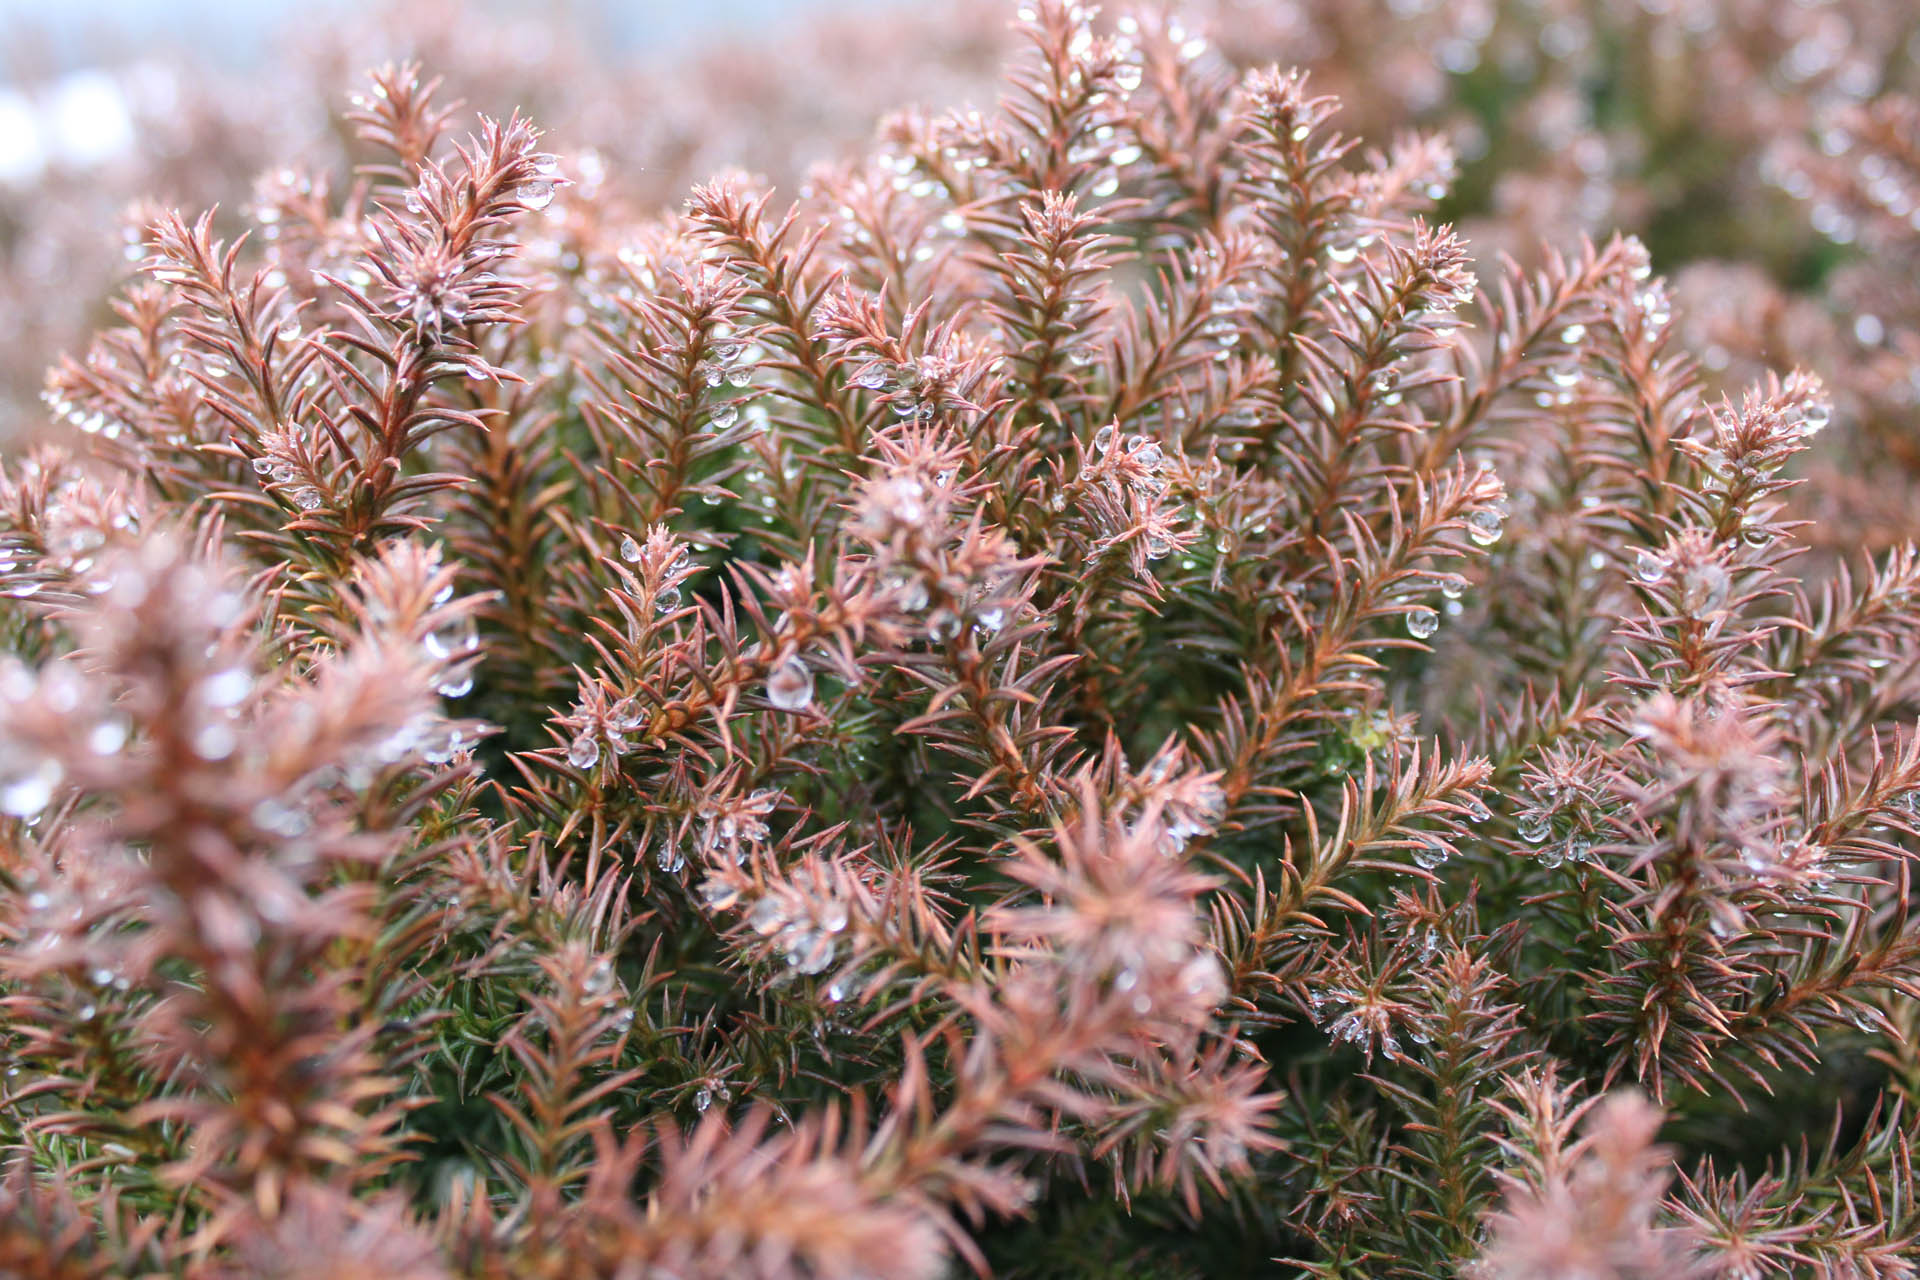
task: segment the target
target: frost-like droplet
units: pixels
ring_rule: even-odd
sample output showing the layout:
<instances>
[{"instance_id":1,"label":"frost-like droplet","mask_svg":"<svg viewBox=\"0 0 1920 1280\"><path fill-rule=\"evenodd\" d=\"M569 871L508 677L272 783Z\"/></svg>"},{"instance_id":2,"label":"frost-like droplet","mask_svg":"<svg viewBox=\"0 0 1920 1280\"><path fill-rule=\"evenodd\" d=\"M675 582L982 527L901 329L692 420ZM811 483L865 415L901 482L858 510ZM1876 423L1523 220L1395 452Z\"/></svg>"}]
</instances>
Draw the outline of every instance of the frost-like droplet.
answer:
<instances>
[{"instance_id":1,"label":"frost-like droplet","mask_svg":"<svg viewBox=\"0 0 1920 1280\"><path fill-rule=\"evenodd\" d=\"M1439 616L1433 609L1420 607L1408 612L1405 616L1405 624L1409 633L1417 639L1426 639L1435 634L1439 625Z\"/></svg>"},{"instance_id":2,"label":"frost-like droplet","mask_svg":"<svg viewBox=\"0 0 1920 1280\"><path fill-rule=\"evenodd\" d=\"M769 703L782 710L797 711L806 708L813 699L814 681L811 671L797 658L790 657L774 668L767 677L766 694Z\"/></svg>"}]
</instances>

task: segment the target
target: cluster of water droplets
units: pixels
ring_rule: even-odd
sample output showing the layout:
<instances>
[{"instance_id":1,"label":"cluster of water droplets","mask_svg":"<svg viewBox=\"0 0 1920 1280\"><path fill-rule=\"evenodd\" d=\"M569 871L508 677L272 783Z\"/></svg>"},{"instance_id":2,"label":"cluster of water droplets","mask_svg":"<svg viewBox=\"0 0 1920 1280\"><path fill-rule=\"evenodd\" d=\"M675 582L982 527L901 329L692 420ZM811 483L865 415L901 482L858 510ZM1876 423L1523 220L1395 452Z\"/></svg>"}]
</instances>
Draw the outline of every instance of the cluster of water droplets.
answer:
<instances>
[{"instance_id":1,"label":"cluster of water droplets","mask_svg":"<svg viewBox=\"0 0 1920 1280\"><path fill-rule=\"evenodd\" d=\"M1215 289L1209 304L1208 316L1199 329L1201 337L1215 345L1214 359L1218 362L1225 362L1247 333L1261 300L1257 291L1228 282Z\"/></svg>"},{"instance_id":2,"label":"cluster of water droplets","mask_svg":"<svg viewBox=\"0 0 1920 1280\"><path fill-rule=\"evenodd\" d=\"M76 405L63 393L50 388L41 393L42 402L55 420L68 424L85 434L98 435L107 439L117 439L127 431L125 424L97 409Z\"/></svg>"},{"instance_id":3,"label":"cluster of water droplets","mask_svg":"<svg viewBox=\"0 0 1920 1280\"><path fill-rule=\"evenodd\" d=\"M1330 1040L1351 1045L1370 1057L1377 1051L1390 1058L1401 1058L1402 1051L1390 1019L1366 992L1342 987L1326 989L1309 988L1307 994L1314 1021L1321 1023ZM1417 1038L1423 1044L1427 1038L1423 1030Z\"/></svg>"},{"instance_id":4,"label":"cluster of water droplets","mask_svg":"<svg viewBox=\"0 0 1920 1280\"><path fill-rule=\"evenodd\" d=\"M653 607L657 615L669 614L679 609L683 601L681 582L691 559L690 549L685 542L674 541L671 550L653 564L647 564L647 546L631 534L622 535L618 551L621 560L639 570L643 581L650 585L653 591Z\"/></svg>"},{"instance_id":5,"label":"cluster of water droplets","mask_svg":"<svg viewBox=\"0 0 1920 1280\"><path fill-rule=\"evenodd\" d=\"M514 191L514 200L531 210L540 211L552 204L558 188L564 181L561 176L558 158L550 153L536 153L527 157L528 175Z\"/></svg>"},{"instance_id":6,"label":"cluster of water droplets","mask_svg":"<svg viewBox=\"0 0 1920 1280\"><path fill-rule=\"evenodd\" d=\"M313 511L322 506L325 500L324 494L291 460L282 454L270 452L252 459L251 468L256 474L271 482L285 487L289 499L302 511Z\"/></svg>"},{"instance_id":7,"label":"cluster of water droplets","mask_svg":"<svg viewBox=\"0 0 1920 1280\"><path fill-rule=\"evenodd\" d=\"M847 904L836 898L810 895L770 893L757 899L747 913L746 922L754 932L767 939L789 967L805 975L817 975L834 964L851 917Z\"/></svg>"},{"instance_id":8,"label":"cluster of water droplets","mask_svg":"<svg viewBox=\"0 0 1920 1280\"><path fill-rule=\"evenodd\" d=\"M1461 518L1470 541L1480 547L1489 547L1500 541L1504 535L1507 507L1504 498L1472 509ZM1437 633L1441 620L1440 612L1425 604L1416 604L1402 612L1404 626L1413 638L1425 641ZM1466 580L1462 575L1449 573L1438 577L1438 584L1448 615L1458 615L1461 611L1460 600L1465 591Z\"/></svg>"},{"instance_id":9,"label":"cluster of water droplets","mask_svg":"<svg viewBox=\"0 0 1920 1280\"><path fill-rule=\"evenodd\" d=\"M767 820L781 799L778 791L762 787L743 797L724 797L708 804L696 814L695 848L707 860L744 866L755 849L765 844L771 834ZM703 888L709 906L717 910L730 906L732 889L722 881L709 880Z\"/></svg>"},{"instance_id":10,"label":"cluster of water droplets","mask_svg":"<svg viewBox=\"0 0 1920 1280\"><path fill-rule=\"evenodd\" d=\"M584 724L569 744L566 761L575 769L585 771L594 769L603 759L603 745L614 756L624 755L633 748L629 736L643 727L646 717L637 700L630 696L616 699L598 715L583 715Z\"/></svg>"},{"instance_id":11,"label":"cluster of water droplets","mask_svg":"<svg viewBox=\"0 0 1920 1280\"><path fill-rule=\"evenodd\" d=\"M1097 430L1092 441L1096 467L1108 473L1108 480L1116 493L1131 494L1148 512L1165 498L1169 485L1170 463L1161 444L1150 436L1136 433L1122 437L1114 425L1108 423ZM1141 547L1149 560L1160 560L1172 553L1175 544L1157 524L1149 522ZM1056 509L1064 509L1064 495L1056 495Z\"/></svg>"},{"instance_id":12,"label":"cluster of water droplets","mask_svg":"<svg viewBox=\"0 0 1920 1280\"><path fill-rule=\"evenodd\" d=\"M707 388L717 389L723 385L736 389L748 388L753 382L759 348L755 345L720 335L709 346L709 358L701 363L697 372ZM721 399L712 404L705 425L707 430L716 433L724 432L740 421L744 402L737 399Z\"/></svg>"},{"instance_id":13,"label":"cluster of water droplets","mask_svg":"<svg viewBox=\"0 0 1920 1280\"><path fill-rule=\"evenodd\" d=\"M1520 814L1516 821L1517 834L1524 843L1535 847L1534 856L1544 867L1557 868L1567 863L1594 862L1593 839L1577 798L1566 794L1549 792Z\"/></svg>"}]
</instances>

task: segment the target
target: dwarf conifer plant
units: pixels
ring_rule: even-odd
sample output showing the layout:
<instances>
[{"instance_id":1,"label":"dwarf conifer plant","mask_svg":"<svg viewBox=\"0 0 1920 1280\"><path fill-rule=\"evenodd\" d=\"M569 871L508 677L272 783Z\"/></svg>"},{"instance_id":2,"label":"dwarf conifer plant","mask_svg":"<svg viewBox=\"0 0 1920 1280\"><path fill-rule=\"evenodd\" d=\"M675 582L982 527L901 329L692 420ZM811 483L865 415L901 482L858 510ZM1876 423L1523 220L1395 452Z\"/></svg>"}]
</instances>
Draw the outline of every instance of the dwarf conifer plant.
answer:
<instances>
[{"instance_id":1,"label":"dwarf conifer plant","mask_svg":"<svg viewBox=\"0 0 1920 1280\"><path fill-rule=\"evenodd\" d=\"M7 459L0 481L0 1142L0 1273L28 1276L937 1277L972 1269L1013 1276L1910 1277L1920 1234L1911 1167L1920 932L1909 902L1920 829L1920 555L1810 553L1793 491L1836 403L1811 371L1710 395L1646 248L1621 237L1521 264L1482 260L1438 217L1456 162L1437 138L1356 143L1301 73L1231 74L1171 21L1032 0L1003 96L990 111L892 116L875 151L787 195L723 174L664 217L638 218L523 118L467 120L415 66L383 68L347 113L363 152L354 173L281 173L245 215L153 212L115 325L49 375L47 401L72 436Z\"/></svg>"}]
</instances>

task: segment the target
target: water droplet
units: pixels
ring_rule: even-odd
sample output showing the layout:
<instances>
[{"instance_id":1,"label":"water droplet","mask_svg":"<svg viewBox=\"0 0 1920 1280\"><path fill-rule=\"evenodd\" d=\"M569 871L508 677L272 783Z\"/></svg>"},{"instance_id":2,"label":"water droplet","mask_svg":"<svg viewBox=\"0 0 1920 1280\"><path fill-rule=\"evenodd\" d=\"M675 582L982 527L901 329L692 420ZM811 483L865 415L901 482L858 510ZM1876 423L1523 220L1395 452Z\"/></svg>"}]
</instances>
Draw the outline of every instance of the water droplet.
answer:
<instances>
[{"instance_id":1,"label":"water droplet","mask_svg":"<svg viewBox=\"0 0 1920 1280\"><path fill-rule=\"evenodd\" d=\"M1484 547L1497 543L1503 535L1504 519L1498 511L1482 508L1470 512L1466 518L1467 531L1471 540L1477 545Z\"/></svg>"},{"instance_id":2,"label":"water droplet","mask_svg":"<svg viewBox=\"0 0 1920 1280\"><path fill-rule=\"evenodd\" d=\"M463 616L429 632L422 638L422 646L429 656L437 660L444 660L469 655L479 647L477 627L471 616Z\"/></svg>"},{"instance_id":3,"label":"water droplet","mask_svg":"<svg viewBox=\"0 0 1920 1280\"><path fill-rule=\"evenodd\" d=\"M1434 610L1424 607L1418 607L1405 614L1405 624L1409 633L1415 638L1424 640L1434 635L1439 626L1439 616Z\"/></svg>"},{"instance_id":4,"label":"water droplet","mask_svg":"<svg viewBox=\"0 0 1920 1280\"><path fill-rule=\"evenodd\" d=\"M738 408L735 402L724 402L715 406L709 420L709 428L715 431L723 431L732 426L738 419Z\"/></svg>"},{"instance_id":5,"label":"water droplet","mask_svg":"<svg viewBox=\"0 0 1920 1280\"><path fill-rule=\"evenodd\" d=\"M1659 583L1666 575L1669 566L1665 558L1649 549L1641 548L1636 551L1634 570L1635 576L1642 582L1650 585Z\"/></svg>"},{"instance_id":6,"label":"water droplet","mask_svg":"<svg viewBox=\"0 0 1920 1280\"><path fill-rule=\"evenodd\" d=\"M612 989L614 975L612 963L604 956L595 961L582 983L583 990L589 995L603 995Z\"/></svg>"},{"instance_id":7,"label":"water droplet","mask_svg":"<svg viewBox=\"0 0 1920 1280\"><path fill-rule=\"evenodd\" d=\"M1551 820L1546 814L1533 813L1520 818L1517 827L1520 838L1528 843L1539 844L1546 840L1551 832Z\"/></svg>"},{"instance_id":8,"label":"water droplet","mask_svg":"<svg viewBox=\"0 0 1920 1280\"><path fill-rule=\"evenodd\" d=\"M88 748L96 755L104 757L115 755L122 750L129 738L129 723L121 717L110 717L97 723L88 735Z\"/></svg>"},{"instance_id":9,"label":"water droplet","mask_svg":"<svg viewBox=\"0 0 1920 1280\"><path fill-rule=\"evenodd\" d=\"M620 555L623 560L629 563L638 563L642 557L642 549L638 541L630 535L623 537L620 547Z\"/></svg>"},{"instance_id":10,"label":"water droplet","mask_svg":"<svg viewBox=\"0 0 1920 1280\"><path fill-rule=\"evenodd\" d=\"M573 739L568 752L568 761L574 768L584 770L592 768L600 760L601 748L597 737L588 733L584 733Z\"/></svg>"},{"instance_id":11,"label":"water droplet","mask_svg":"<svg viewBox=\"0 0 1920 1280\"><path fill-rule=\"evenodd\" d=\"M756 901L748 916L747 922L753 930L763 936L770 936L780 930L787 922L785 913L777 899L771 896L765 896Z\"/></svg>"},{"instance_id":12,"label":"water droplet","mask_svg":"<svg viewBox=\"0 0 1920 1280\"><path fill-rule=\"evenodd\" d=\"M0 813L19 818L32 818L46 810L65 772L59 762L50 756L31 758L13 754L18 748L0 747L9 756L0 756Z\"/></svg>"},{"instance_id":13,"label":"water droplet","mask_svg":"<svg viewBox=\"0 0 1920 1280\"><path fill-rule=\"evenodd\" d=\"M200 684L201 699L206 706L220 708L234 707L244 701L253 688L253 677L246 669L235 667L208 676Z\"/></svg>"},{"instance_id":14,"label":"water droplet","mask_svg":"<svg viewBox=\"0 0 1920 1280\"><path fill-rule=\"evenodd\" d=\"M663 839L655 855L656 864L661 871L668 874L677 874L685 865L685 857L679 845L669 839Z\"/></svg>"},{"instance_id":15,"label":"water droplet","mask_svg":"<svg viewBox=\"0 0 1920 1280\"><path fill-rule=\"evenodd\" d=\"M806 708L812 701L814 689L814 678L809 668L796 657L789 657L773 669L767 677L766 696L770 704L782 710L797 711Z\"/></svg>"},{"instance_id":16,"label":"water droplet","mask_svg":"<svg viewBox=\"0 0 1920 1280\"><path fill-rule=\"evenodd\" d=\"M201 759L211 762L220 761L230 757L238 744L237 736L230 725L222 721L215 721L202 726L192 739L192 749Z\"/></svg>"},{"instance_id":17,"label":"water droplet","mask_svg":"<svg viewBox=\"0 0 1920 1280\"><path fill-rule=\"evenodd\" d=\"M1585 338L1587 330L1584 324L1574 323L1566 326L1560 331L1559 338L1562 343L1569 345L1577 345Z\"/></svg>"},{"instance_id":18,"label":"water droplet","mask_svg":"<svg viewBox=\"0 0 1920 1280\"><path fill-rule=\"evenodd\" d=\"M697 1112L704 1113L709 1110L712 1102L712 1092L707 1088L703 1087L698 1089L694 1097L694 1105Z\"/></svg>"},{"instance_id":19,"label":"water droplet","mask_svg":"<svg viewBox=\"0 0 1920 1280\"><path fill-rule=\"evenodd\" d=\"M552 202L555 194L555 183L545 179L534 179L522 184L515 194L515 198L529 209L537 211L544 209Z\"/></svg>"},{"instance_id":20,"label":"water droplet","mask_svg":"<svg viewBox=\"0 0 1920 1280\"><path fill-rule=\"evenodd\" d=\"M1326 257L1335 264L1346 265L1355 261L1359 253L1357 245L1349 243L1329 246L1326 250Z\"/></svg>"},{"instance_id":21,"label":"water droplet","mask_svg":"<svg viewBox=\"0 0 1920 1280\"><path fill-rule=\"evenodd\" d=\"M1425 870L1432 870L1444 864L1450 857L1451 851L1444 842L1431 838L1424 838L1414 845L1411 856L1416 865Z\"/></svg>"}]
</instances>

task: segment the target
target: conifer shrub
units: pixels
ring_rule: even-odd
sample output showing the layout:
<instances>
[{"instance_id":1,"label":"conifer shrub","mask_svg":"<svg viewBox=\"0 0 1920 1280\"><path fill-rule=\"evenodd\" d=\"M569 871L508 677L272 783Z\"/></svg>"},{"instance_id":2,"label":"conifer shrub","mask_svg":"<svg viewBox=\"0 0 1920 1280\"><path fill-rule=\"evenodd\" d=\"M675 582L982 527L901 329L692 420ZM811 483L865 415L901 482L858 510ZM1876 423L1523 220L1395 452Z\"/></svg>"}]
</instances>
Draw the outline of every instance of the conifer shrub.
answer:
<instances>
[{"instance_id":1,"label":"conifer shrub","mask_svg":"<svg viewBox=\"0 0 1920 1280\"><path fill-rule=\"evenodd\" d=\"M1830 393L1813 370L1709 392L1656 262L1629 236L1517 263L1482 259L1439 218L1457 163L1438 137L1356 143L1306 75L1192 56L1190 34L1152 13L1112 24L1061 0L1032 0L1002 98L992 110L892 116L871 156L817 173L791 202L740 174L698 185L679 212L641 221L523 117L464 119L417 66L388 65L354 101L355 173L277 175L243 214L152 212L114 325L48 375L46 402L70 435L17 452L0 472L0 1131L0 1273L28 1276L937 1277L973 1269L1010 1276L1910 1277L1920 937L1909 903L1920 794L1920 560L1910 544L1818 541L1803 515L1827 424L1851 412L1882 456L1911 435L1891 352L1877 382ZM1826 179L1890 256L1915 253L1888 184L1920 192L1910 103L1862 109L1874 173Z\"/></svg>"}]
</instances>

